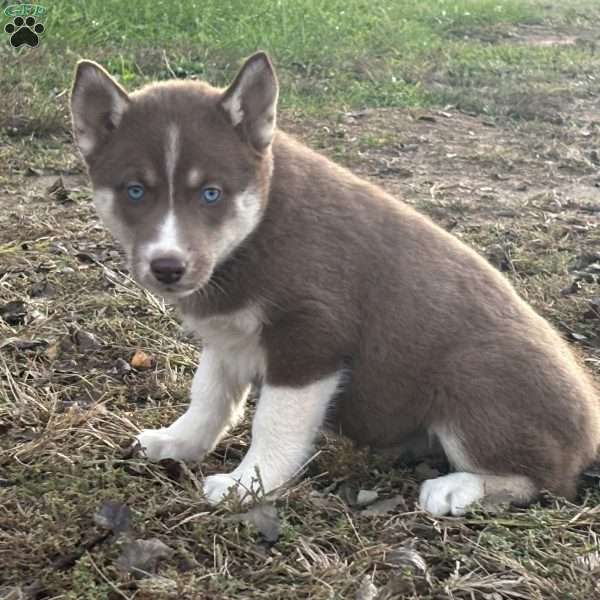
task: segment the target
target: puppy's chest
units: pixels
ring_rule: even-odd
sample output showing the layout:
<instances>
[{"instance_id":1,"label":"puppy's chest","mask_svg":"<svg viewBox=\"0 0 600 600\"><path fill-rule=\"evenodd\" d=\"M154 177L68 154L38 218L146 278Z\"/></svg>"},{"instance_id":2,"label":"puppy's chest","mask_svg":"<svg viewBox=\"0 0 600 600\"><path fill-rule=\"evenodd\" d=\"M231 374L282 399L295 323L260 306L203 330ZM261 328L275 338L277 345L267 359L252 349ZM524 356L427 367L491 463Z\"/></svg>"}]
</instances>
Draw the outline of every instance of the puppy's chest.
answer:
<instances>
[{"instance_id":1,"label":"puppy's chest","mask_svg":"<svg viewBox=\"0 0 600 600\"><path fill-rule=\"evenodd\" d=\"M261 344L261 334L264 323L264 314L259 307L253 305L240 310L225 314L219 314L208 317L198 317L193 314L183 314L183 326L185 330L201 340L204 347L208 347L223 354L229 364L249 369L256 375L264 374L266 359L265 351Z\"/></svg>"}]
</instances>

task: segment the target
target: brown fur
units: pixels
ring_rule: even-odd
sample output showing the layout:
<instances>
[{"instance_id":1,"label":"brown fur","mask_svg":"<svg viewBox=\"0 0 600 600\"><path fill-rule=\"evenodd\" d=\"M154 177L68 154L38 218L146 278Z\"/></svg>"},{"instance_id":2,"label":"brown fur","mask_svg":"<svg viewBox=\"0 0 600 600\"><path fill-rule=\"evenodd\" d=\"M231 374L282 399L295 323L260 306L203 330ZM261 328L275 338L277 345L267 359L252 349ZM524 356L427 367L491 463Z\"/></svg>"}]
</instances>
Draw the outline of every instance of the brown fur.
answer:
<instances>
[{"instance_id":1,"label":"brown fur","mask_svg":"<svg viewBox=\"0 0 600 600\"><path fill-rule=\"evenodd\" d=\"M226 180L232 194L253 184L261 191L264 211L258 226L223 264L199 267L195 275L205 283L202 291L179 301L183 315L206 316L229 313L256 300L267 315L261 338L267 357L266 381L274 385L303 386L345 366L350 378L336 404L337 429L364 445L391 447L417 432L435 432L442 426L456 433L474 471L496 475L524 475L537 486L572 498L579 471L595 457L600 437L598 397L593 384L558 333L519 297L508 281L473 250L402 202L329 161L279 130L270 146L263 147L254 129L232 128L223 109L223 92L193 81L156 84L132 95L122 123L87 158L95 188L114 187L114 173L130 169L123 179L138 178L146 166L156 173L164 172L162 148L167 122L182 123L183 171L199 164L210 179ZM190 216L186 235L199 257L205 253L211 230L228 219L226 203L218 210ZM137 234L144 237L159 219L164 182L158 184L150 208L119 206L119 218L136 226ZM175 210L189 211L193 193L181 185ZM244 109L260 115L263 91L257 91ZM141 142L148 165L136 164ZM277 93L269 82L267 93Z\"/></svg>"}]
</instances>

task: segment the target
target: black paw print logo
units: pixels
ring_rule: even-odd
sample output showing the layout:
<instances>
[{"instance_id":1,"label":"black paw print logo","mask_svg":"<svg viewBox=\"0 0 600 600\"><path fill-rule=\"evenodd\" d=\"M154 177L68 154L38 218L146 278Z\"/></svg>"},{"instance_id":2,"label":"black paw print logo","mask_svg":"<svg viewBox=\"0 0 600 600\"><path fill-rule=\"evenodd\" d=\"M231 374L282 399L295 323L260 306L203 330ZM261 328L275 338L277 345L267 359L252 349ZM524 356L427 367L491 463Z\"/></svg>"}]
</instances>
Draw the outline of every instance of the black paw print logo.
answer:
<instances>
[{"instance_id":1,"label":"black paw print logo","mask_svg":"<svg viewBox=\"0 0 600 600\"><path fill-rule=\"evenodd\" d=\"M25 19L19 16L17 16L12 23L7 23L4 29L7 34L11 34L10 43L13 47L17 48L25 44L31 47L36 47L39 42L39 35L43 33L45 28L43 24L37 23L33 16L29 16Z\"/></svg>"}]
</instances>

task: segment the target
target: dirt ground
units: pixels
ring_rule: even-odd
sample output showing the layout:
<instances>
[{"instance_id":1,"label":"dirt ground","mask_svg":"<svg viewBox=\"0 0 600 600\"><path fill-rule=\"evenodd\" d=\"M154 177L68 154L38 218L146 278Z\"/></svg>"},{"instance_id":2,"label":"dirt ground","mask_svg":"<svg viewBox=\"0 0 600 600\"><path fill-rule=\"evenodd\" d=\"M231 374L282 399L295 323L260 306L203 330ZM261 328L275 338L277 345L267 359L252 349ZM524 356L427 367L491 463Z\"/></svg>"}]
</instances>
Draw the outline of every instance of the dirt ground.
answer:
<instances>
[{"instance_id":1,"label":"dirt ground","mask_svg":"<svg viewBox=\"0 0 600 600\"><path fill-rule=\"evenodd\" d=\"M166 462L154 466L124 451L138 429L168 423L183 410L198 350L180 331L173 311L131 282L120 251L102 228L94 212L83 168L66 133L40 139L15 132L0 149L3 168L0 188L0 598L356 598L599 599L600 470L591 468L583 478L577 504L548 496L529 509L494 512L477 511L466 518L432 519L414 507L419 481L444 467L423 462L402 467L333 439L323 439L306 477L275 502L276 511L241 516L235 501L215 510L201 496L201 477L236 464L248 444L248 418L202 466ZM590 370L600 377L600 300L597 283L600 272L600 106L596 98L583 96L544 110L541 119L488 118L449 107L429 110L384 109L335 114L318 122L299 121L292 113L282 115L281 126L421 210L481 252L515 284L521 293L569 339ZM155 575L137 578L123 554L156 537L170 548L152 554L141 569L155 571L154 558L163 557ZM576 43L571 37L531 28L514 33L516 43ZM356 501L357 490L375 490L378 500L365 508ZM115 507L129 510L125 525L114 515Z\"/></svg>"}]
</instances>

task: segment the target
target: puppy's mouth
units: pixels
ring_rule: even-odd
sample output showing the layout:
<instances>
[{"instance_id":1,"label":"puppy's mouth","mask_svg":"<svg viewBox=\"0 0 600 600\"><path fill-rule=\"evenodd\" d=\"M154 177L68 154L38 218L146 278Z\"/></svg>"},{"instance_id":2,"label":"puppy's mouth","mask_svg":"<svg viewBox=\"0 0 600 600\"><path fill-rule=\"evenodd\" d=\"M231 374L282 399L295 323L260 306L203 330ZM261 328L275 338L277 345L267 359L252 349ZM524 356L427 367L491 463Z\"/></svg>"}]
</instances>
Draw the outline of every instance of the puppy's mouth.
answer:
<instances>
[{"instance_id":1,"label":"puppy's mouth","mask_svg":"<svg viewBox=\"0 0 600 600\"><path fill-rule=\"evenodd\" d=\"M167 283L157 280L149 269L143 268L139 270L134 270L134 277L142 286L154 294L162 297L168 302L174 302L187 297L201 290L209 281L211 273L189 273L180 280L172 283Z\"/></svg>"},{"instance_id":2,"label":"puppy's mouth","mask_svg":"<svg viewBox=\"0 0 600 600\"><path fill-rule=\"evenodd\" d=\"M147 278L143 281L143 285L148 289L157 295L162 296L169 301L174 301L185 298L201 290L206 284L209 278L202 278L187 282L180 282L172 284L166 284L156 281L150 273Z\"/></svg>"}]
</instances>

